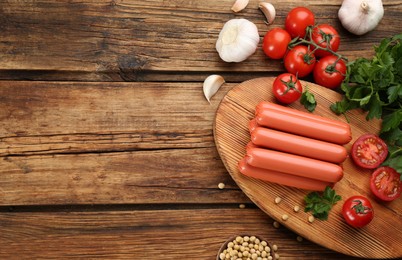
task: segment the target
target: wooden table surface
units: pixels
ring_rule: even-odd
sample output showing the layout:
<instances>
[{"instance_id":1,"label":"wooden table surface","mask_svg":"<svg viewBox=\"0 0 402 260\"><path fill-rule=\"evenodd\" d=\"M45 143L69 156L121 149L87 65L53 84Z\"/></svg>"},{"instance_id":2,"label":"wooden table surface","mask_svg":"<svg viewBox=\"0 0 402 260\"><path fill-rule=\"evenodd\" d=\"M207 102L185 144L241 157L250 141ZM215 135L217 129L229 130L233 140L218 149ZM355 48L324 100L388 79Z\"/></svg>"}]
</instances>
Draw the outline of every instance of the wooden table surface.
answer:
<instances>
[{"instance_id":1,"label":"wooden table surface","mask_svg":"<svg viewBox=\"0 0 402 260\"><path fill-rule=\"evenodd\" d=\"M235 14L230 9L234 1L133 0L11 1L0 0L0 259L54 259L58 258L153 259L213 259L222 243L231 235L240 233L261 234L278 246L281 259L356 259L319 246L307 240L296 241L297 234L283 227L274 228L272 218L253 205L228 174L216 150L212 130L216 110L225 93L238 83L252 78L277 75L284 70L282 62L270 60L263 55L260 42L257 52L244 63L231 64L221 61L215 49L216 39L224 23L233 18L245 18L257 24L261 38L269 28L283 27L286 14L291 8L302 5L307 6L315 13L317 23L328 23L337 28L342 38L340 52L352 60L358 57L372 57L373 47L383 38L402 32L402 0L383 0L385 16L376 30L360 37L354 36L343 29L336 15L342 1L273 1L278 15L273 25L267 26L255 0L251 0L245 11ZM202 83L209 74L221 74L227 82L209 104L203 96ZM219 183L225 183L225 189L218 189Z\"/></svg>"}]
</instances>

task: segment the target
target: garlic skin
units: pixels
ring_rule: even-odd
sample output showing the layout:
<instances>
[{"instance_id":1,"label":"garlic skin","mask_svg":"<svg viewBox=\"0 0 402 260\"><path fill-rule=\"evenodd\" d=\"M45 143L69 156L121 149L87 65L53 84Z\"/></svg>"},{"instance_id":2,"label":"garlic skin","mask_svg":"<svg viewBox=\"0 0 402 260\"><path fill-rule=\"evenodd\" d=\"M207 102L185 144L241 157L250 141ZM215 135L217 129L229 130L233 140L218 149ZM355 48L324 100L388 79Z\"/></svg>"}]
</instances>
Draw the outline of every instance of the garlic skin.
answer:
<instances>
[{"instance_id":1,"label":"garlic skin","mask_svg":"<svg viewBox=\"0 0 402 260\"><path fill-rule=\"evenodd\" d=\"M384 13L383 5L381 0L344 0L341 7L338 12L338 17L342 24L345 29L352 33L356 35L362 35L370 31L374 30L383 17Z\"/></svg>"},{"instance_id":2,"label":"garlic skin","mask_svg":"<svg viewBox=\"0 0 402 260\"><path fill-rule=\"evenodd\" d=\"M204 81L203 85L203 89L204 95L209 103L212 96L216 94L219 89L225 82L224 78L222 76L218 75L209 75Z\"/></svg>"},{"instance_id":3,"label":"garlic skin","mask_svg":"<svg viewBox=\"0 0 402 260\"><path fill-rule=\"evenodd\" d=\"M219 34L218 39L216 43L216 49L221 59L227 62L242 62L255 53L260 39L257 27L255 24L246 19L242 18L240 19L232 19L226 22Z\"/></svg>"}]
</instances>

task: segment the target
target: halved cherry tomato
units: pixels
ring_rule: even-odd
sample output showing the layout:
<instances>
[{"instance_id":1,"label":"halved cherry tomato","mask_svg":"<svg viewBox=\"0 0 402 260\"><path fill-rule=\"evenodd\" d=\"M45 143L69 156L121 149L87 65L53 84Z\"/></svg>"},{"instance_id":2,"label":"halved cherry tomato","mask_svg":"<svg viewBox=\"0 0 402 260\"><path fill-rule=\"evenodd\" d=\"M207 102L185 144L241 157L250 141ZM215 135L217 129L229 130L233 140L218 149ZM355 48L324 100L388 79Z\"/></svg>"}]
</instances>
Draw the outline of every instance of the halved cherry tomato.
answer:
<instances>
[{"instance_id":1,"label":"halved cherry tomato","mask_svg":"<svg viewBox=\"0 0 402 260\"><path fill-rule=\"evenodd\" d=\"M394 200L400 196L402 188L402 182L400 179L400 174L394 169L390 167L386 166L385 167L381 167L375 170L372 175L370 182L370 186L371 190L376 197L383 201L390 201Z\"/></svg>"},{"instance_id":2,"label":"halved cherry tomato","mask_svg":"<svg viewBox=\"0 0 402 260\"><path fill-rule=\"evenodd\" d=\"M305 36L306 32L306 28L309 26L313 26L315 22L315 17L312 11L307 8L303 7L297 7L293 9L288 13L288 14L285 21L285 27L286 31L288 31L292 38L299 37L303 38Z\"/></svg>"},{"instance_id":3,"label":"halved cherry tomato","mask_svg":"<svg viewBox=\"0 0 402 260\"><path fill-rule=\"evenodd\" d=\"M345 62L341 59L337 60L339 59L335 56L331 55L330 56L326 56L320 59L316 64L313 71L314 81L318 84L328 88L332 89L336 88L340 86L345 77L346 71L347 70Z\"/></svg>"},{"instance_id":4,"label":"halved cherry tomato","mask_svg":"<svg viewBox=\"0 0 402 260\"><path fill-rule=\"evenodd\" d=\"M315 57L307 47L302 45L298 45L291 49L286 55L284 59L284 66L288 72L296 75L300 78L304 77L308 75L313 71L316 60Z\"/></svg>"},{"instance_id":5,"label":"halved cherry tomato","mask_svg":"<svg viewBox=\"0 0 402 260\"><path fill-rule=\"evenodd\" d=\"M289 42L290 44L291 38L288 32L283 29L279 28L275 28L270 30L265 34L262 47L264 52L269 58L274 59L279 59L283 58L287 50L287 49Z\"/></svg>"},{"instance_id":6,"label":"halved cherry tomato","mask_svg":"<svg viewBox=\"0 0 402 260\"><path fill-rule=\"evenodd\" d=\"M366 197L360 196L352 196L344 202L342 210L342 214L346 222L353 227L360 228L370 223L374 216L373 208L370 202Z\"/></svg>"},{"instance_id":7,"label":"halved cherry tomato","mask_svg":"<svg viewBox=\"0 0 402 260\"><path fill-rule=\"evenodd\" d=\"M378 167L386 158L388 154L388 148L385 142L379 137L373 134L364 134L357 139L353 144L351 149L351 153L353 161L359 166L363 168L370 169L374 169Z\"/></svg>"},{"instance_id":8,"label":"halved cherry tomato","mask_svg":"<svg viewBox=\"0 0 402 260\"><path fill-rule=\"evenodd\" d=\"M313 28L312 35L312 39L315 43L321 47L325 48L329 47L328 48L335 52L338 50L340 43L340 38L339 34L336 30L335 28L330 25L326 24L321 24ZM314 53L316 57L322 57L326 56L331 55L331 53L327 51L323 50L317 49Z\"/></svg>"},{"instance_id":9,"label":"halved cherry tomato","mask_svg":"<svg viewBox=\"0 0 402 260\"><path fill-rule=\"evenodd\" d=\"M273 87L273 93L277 100L281 102L282 103L288 104L292 103L300 98L303 90L302 87L301 83L299 81L296 76L290 73L284 73L280 75L274 80Z\"/></svg>"}]
</instances>

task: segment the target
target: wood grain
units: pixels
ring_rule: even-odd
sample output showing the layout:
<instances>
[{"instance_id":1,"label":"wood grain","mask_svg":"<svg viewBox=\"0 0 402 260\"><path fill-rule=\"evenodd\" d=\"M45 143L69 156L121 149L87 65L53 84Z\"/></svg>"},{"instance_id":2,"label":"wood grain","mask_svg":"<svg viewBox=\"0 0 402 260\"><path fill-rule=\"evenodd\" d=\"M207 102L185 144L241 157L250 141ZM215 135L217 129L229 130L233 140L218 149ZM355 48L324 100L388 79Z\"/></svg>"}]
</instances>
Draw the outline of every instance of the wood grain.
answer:
<instances>
[{"instance_id":1,"label":"wood grain","mask_svg":"<svg viewBox=\"0 0 402 260\"><path fill-rule=\"evenodd\" d=\"M237 169L237 163L245 155L245 146L250 140L248 128L248 122L254 115L255 107L260 101L265 100L275 102L271 89L274 78L258 78L240 84L229 91L222 101L217 111L215 123L215 140L220 155L227 169L236 182L254 203L273 218L281 222L289 228L301 234L305 234L308 239L336 251L353 256L383 258L402 257L402 230L394 227L402 225L402 201L398 200L388 203L381 203L376 201L369 188L370 171L357 168L349 157L343 164L344 174L343 179L335 185L335 189L345 200L351 196L360 194L369 198L373 204L375 217L369 225L360 230L351 229L343 220L341 213L342 203L337 203L332 210L328 221L316 221L311 225L307 220L309 214L305 213L290 214L290 221L283 221L280 217L295 205L302 205L304 196L309 192L279 185L243 176ZM329 105L342 97L338 93L311 83L303 82L315 96L318 104L315 113L319 115L344 121L343 117L334 115L329 109ZM352 141L345 146L349 151L352 144L358 137L365 133L379 133L380 121L365 122L365 114L355 110L347 113L352 131ZM274 199L278 196L285 200L279 206L274 204ZM290 106L303 111L302 105L297 102Z\"/></svg>"},{"instance_id":2,"label":"wood grain","mask_svg":"<svg viewBox=\"0 0 402 260\"><path fill-rule=\"evenodd\" d=\"M221 99L235 84L226 83L209 104L204 98L201 90L202 82L208 75L218 73L231 83L266 76L275 76L284 69L282 62L267 59L261 49L261 41L257 52L242 64L228 64L220 60L215 49L215 42L224 23L233 18L247 18L257 25L261 39L269 28L283 26L287 12L297 5L306 5L316 13L317 22L335 25L342 37L340 51L351 59L358 57L371 57L374 45L384 38L400 32L402 0L384 0L385 15L376 31L359 37L346 33L335 16L342 1L293 1L287 0L275 2L277 16L274 25L266 27L262 13L257 9L258 0L251 0L245 11L235 14L230 11L233 1L133 0L26 0L20 1L0 0L0 255L0 259L178 259L213 259L221 244L231 235L246 232L262 234L278 245L281 259L357 259L327 249L305 239L302 243L296 241L296 234L284 227L277 229L272 228L273 219L255 207L228 173L215 148L212 130L215 113ZM247 209L238 209L238 203L246 203ZM226 185L223 190L217 189L220 182ZM120 83L116 81L134 81L138 83ZM401 241L393 241L391 249Z\"/></svg>"},{"instance_id":3,"label":"wood grain","mask_svg":"<svg viewBox=\"0 0 402 260\"><path fill-rule=\"evenodd\" d=\"M212 100L210 105L203 96L202 84L188 83L129 83L13 82L1 81L0 86L0 119L2 124L0 134L0 205L61 205L65 204L188 203L246 203L250 200L244 195L227 173L220 159L215 147L212 128L214 115L219 101L233 84L226 84ZM218 183L225 183L226 189L222 190L218 189Z\"/></svg>"},{"instance_id":4,"label":"wood grain","mask_svg":"<svg viewBox=\"0 0 402 260\"><path fill-rule=\"evenodd\" d=\"M221 208L223 209L173 210L148 210L81 212L50 212L42 213L38 212L0 213L0 259L70 259L74 258L101 259L214 259L222 243L232 235L242 233L263 235L272 243L277 245L280 259L294 259L302 257L315 260L356 259L326 249L308 241L296 242L297 235L283 227L276 229L272 226L273 220L258 209L251 209Z\"/></svg>"},{"instance_id":5,"label":"wood grain","mask_svg":"<svg viewBox=\"0 0 402 260\"><path fill-rule=\"evenodd\" d=\"M202 93L202 83L101 83L57 82L1 81L0 86L0 119L3 123L0 133L0 156L16 155L95 152L120 151L147 149L191 148L214 147L212 128L214 114L219 101L225 93L233 85L227 84L213 99L211 105L207 102Z\"/></svg>"},{"instance_id":6,"label":"wood grain","mask_svg":"<svg viewBox=\"0 0 402 260\"><path fill-rule=\"evenodd\" d=\"M256 53L248 60L239 64L229 64L221 61L215 49L215 42L224 23L233 18L247 18L258 26L261 39L270 28L283 26L286 15L290 9L298 5L308 6L316 15L318 23L329 23L338 30L342 38L340 52L352 60L358 57L371 57L373 44L378 44L381 39L400 32L402 21L402 1L384 0L385 16L375 31L361 37L352 37L341 25L337 17L337 12L342 1L287 1L275 1L277 13L275 23L269 27L265 25L263 15L258 9L258 0L252 0L244 11L236 14L230 11L233 0L217 1L184 1L180 0L162 1L117 0L53 1L48 0L8 1L2 0L0 6L0 61L0 79L70 80L93 81L201 81L212 72L224 74L227 80L240 82L251 77L245 72L253 72L254 76L264 76L266 72L276 73L284 69L281 62L267 59L261 49L261 42Z\"/></svg>"}]
</instances>

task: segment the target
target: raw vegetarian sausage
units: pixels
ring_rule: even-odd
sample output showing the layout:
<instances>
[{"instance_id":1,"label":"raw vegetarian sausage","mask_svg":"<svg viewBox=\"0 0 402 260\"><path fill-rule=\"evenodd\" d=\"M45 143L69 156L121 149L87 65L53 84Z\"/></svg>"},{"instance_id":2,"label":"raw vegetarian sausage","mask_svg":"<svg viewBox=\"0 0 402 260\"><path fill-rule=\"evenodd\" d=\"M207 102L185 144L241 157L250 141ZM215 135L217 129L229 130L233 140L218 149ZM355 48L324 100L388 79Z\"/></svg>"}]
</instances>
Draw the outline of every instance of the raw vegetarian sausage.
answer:
<instances>
[{"instance_id":1,"label":"raw vegetarian sausage","mask_svg":"<svg viewBox=\"0 0 402 260\"><path fill-rule=\"evenodd\" d=\"M282 112L291 114L299 116L308 119L313 120L311 121L323 122L339 126L345 127L346 129L350 129L350 125L344 122L327 118L313 114L306 112L300 111L295 109L270 102L264 101L263 101L258 104L256 108L257 110L266 109L276 110Z\"/></svg>"},{"instance_id":2,"label":"raw vegetarian sausage","mask_svg":"<svg viewBox=\"0 0 402 260\"><path fill-rule=\"evenodd\" d=\"M278 130L303 136L339 144L347 144L352 138L350 127L347 128L333 124L313 120L293 114L286 113L278 110L266 109L260 109L256 108L256 123L259 125Z\"/></svg>"},{"instance_id":3,"label":"raw vegetarian sausage","mask_svg":"<svg viewBox=\"0 0 402 260\"><path fill-rule=\"evenodd\" d=\"M340 145L328 142L313 139L296 135L274 130L263 127L256 127L251 133L251 140L255 145L268 148L279 151L286 152L334 163L341 163L348 157L347 149Z\"/></svg>"},{"instance_id":4,"label":"raw vegetarian sausage","mask_svg":"<svg viewBox=\"0 0 402 260\"><path fill-rule=\"evenodd\" d=\"M335 184L312 179L284 173L265 169L253 167L248 164L246 158L239 161L238 166L239 171L243 174L247 176L265 181L271 182L292 187L308 190L318 191L322 191L328 186L332 186Z\"/></svg>"},{"instance_id":5,"label":"raw vegetarian sausage","mask_svg":"<svg viewBox=\"0 0 402 260\"><path fill-rule=\"evenodd\" d=\"M250 134L251 133L258 127L260 126L258 125L255 118L254 118L250 120L248 125L249 129Z\"/></svg>"},{"instance_id":6,"label":"raw vegetarian sausage","mask_svg":"<svg viewBox=\"0 0 402 260\"><path fill-rule=\"evenodd\" d=\"M318 180L326 182L337 182L343 178L343 171L342 167L336 164L292 154L275 151L262 148L256 148L251 146L247 147L246 154L247 163L252 166L269 170L272 170L299 176Z\"/></svg>"}]
</instances>

